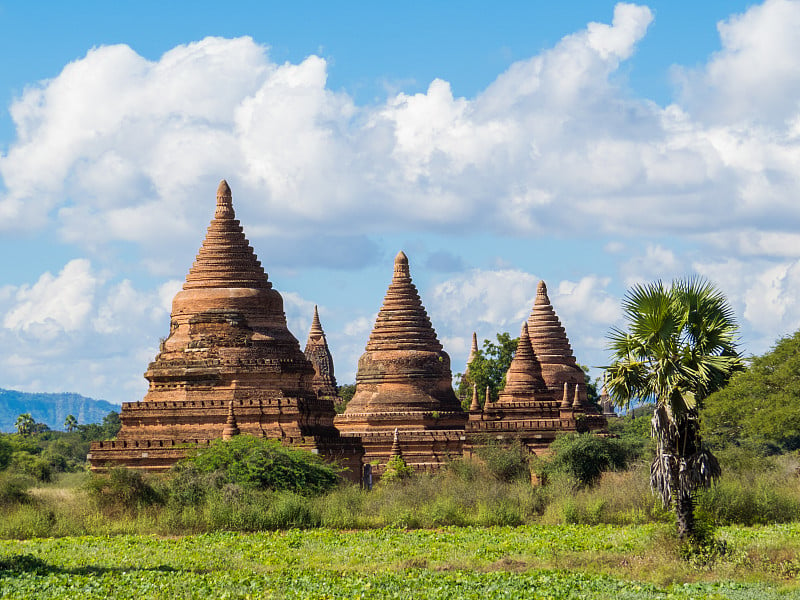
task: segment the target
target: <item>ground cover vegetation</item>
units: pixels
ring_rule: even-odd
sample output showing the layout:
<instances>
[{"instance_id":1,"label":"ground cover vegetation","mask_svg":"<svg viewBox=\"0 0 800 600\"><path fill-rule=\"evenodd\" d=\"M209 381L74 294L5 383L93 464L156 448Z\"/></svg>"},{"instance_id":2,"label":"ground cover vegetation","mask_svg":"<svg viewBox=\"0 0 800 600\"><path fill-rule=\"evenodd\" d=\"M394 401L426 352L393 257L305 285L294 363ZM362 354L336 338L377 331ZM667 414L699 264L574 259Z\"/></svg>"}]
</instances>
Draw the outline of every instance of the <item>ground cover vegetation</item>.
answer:
<instances>
[{"instance_id":1,"label":"ground cover vegetation","mask_svg":"<svg viewBox=\"0 0 800 600\"><path fill-rule=\"evenodd\" d=\"M632 526L532 525L517 527L453 527L412 531L396 528L344 531L321 528L245 534L229 532L166 538L138 535L69 537L0 542L0 598L165 598L188 597L240 598L413 598L417 599L502 598L742 599L763 600L797 597L798 553L800 530L797 524L754 528L730 528L719 531L728 551L722 555L686 561L669 524Z\"/></svg>"}]
</instances>

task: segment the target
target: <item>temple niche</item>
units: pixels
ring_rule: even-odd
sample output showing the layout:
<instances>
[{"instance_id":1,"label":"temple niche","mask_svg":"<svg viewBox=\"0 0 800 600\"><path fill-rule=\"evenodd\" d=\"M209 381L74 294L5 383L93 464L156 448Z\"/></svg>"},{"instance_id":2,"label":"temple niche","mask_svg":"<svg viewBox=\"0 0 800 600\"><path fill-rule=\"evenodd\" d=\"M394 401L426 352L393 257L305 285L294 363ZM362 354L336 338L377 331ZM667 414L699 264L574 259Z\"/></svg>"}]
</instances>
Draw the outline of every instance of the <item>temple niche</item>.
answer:
<instances>
[{"instance_id":1,"label":"temple niche","mask_svg":"<svg viewBox=\"0 0 800 600\"><path fill-rule=\"evenodd\" d=\"M123 403L120 415L122 426L116 440L92 443L89 459L94 470L116 465L163 471L187 454L187 449L206 445L215 439L241 434L273 438L308 449L349 469L345 474L356 480L360 477L362 447L357 437L341 438L333 422L335 412L331 398L315 393L315 368L301 351L299 343L287 327L282 297L273 287L234 215L230 188L224 180L219 184L215 214L181 291L173 299L169 332L145 374L150 386L142 402ZM331 364L329 381L336 388Z\"/></svg>"},{"instance_id":2,"label":"temple niche","mask_svg":"<svg viewBox=\"0 0 800 600\"><path fill-rule=\"evenodd\" d=\"M407 256L401 251L395 258L393 276L364 352L358 363L355 394L344 412L336 417L335 422L343 436L360 436L365 451L364 462L378 462L376 474L380 474L382 468L391 456L395 429L398 444L407 463L418 471L434 470L450 458L461 455L466 416L453 390L449 356L443 349L412 281Z\"/></svg>"}]
</instances>

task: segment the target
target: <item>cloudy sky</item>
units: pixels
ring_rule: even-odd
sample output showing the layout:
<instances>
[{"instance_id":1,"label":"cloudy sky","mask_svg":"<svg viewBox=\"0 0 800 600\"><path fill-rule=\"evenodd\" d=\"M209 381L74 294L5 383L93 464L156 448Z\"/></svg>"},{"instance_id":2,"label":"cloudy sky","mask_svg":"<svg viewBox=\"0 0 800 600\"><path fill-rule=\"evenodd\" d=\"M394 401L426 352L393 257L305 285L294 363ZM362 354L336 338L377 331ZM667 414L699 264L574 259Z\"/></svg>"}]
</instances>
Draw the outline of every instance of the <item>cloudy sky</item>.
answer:
<instances>
[{"instance_id":1,"label":"cloudy sky","mask_svg":"<svg viewBox=\"0 0 800 600\"><path fill-rule=\"evenodd\" d=\"M223 9L219 2L0 2L0 102L0 387L32 391L71 391L115 402L140 400L147 387L142 374L168 328L170 300L182 283L213 213L217 183L227 178L246 233L285 302L290 328L304 345L314 305L318 303L341 383L351 382L400 249L408 253L413 278L456 371L462 370L473 329L482 340L501 330L517 333L532 304L538 279L545 279L580 362L594 366L606 363L605 334L620 319L619 300L632 283L699 273L711 279L730 297L742 326L741 345L746 354L760 353L800 326L800 2L786 0L705 2L672 0L639 5L607 2L509 2L490 7L484 2L364 4L239 2Z\"/></svg>"}]
</instances>

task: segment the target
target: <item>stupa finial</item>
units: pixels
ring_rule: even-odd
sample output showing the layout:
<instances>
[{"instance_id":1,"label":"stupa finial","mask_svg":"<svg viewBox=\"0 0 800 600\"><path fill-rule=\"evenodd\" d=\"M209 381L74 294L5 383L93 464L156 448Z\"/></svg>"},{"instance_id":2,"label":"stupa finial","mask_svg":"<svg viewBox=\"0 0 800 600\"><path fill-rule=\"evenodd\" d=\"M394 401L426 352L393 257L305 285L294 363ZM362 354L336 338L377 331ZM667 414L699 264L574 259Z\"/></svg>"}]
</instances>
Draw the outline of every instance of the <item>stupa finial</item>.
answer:
<instances>
[{"instance_id":1,"label":"stupa finial","mask_svg":"<svg viewBox=\"0 0 800 600\"><path fill-rule=\"evenodd\" d=\"M410 277L410 271L409 266L408 259L405 253L401 249L398 253L395 258L394 265L394 276L395 278L399 276L404 277Z\"/></svg>"},{"instance_id":2,"label":"stupa finial","mask_svg":"<svg viewBox=\"0 0 800 600\"><path fill-rule=\"evenodd\" d=\"M535 305L550 305L550 300L548 296L547 288L546 283L542 280L540 280L537 287L537 293L535 301Z\"/></svg>"},{"instance_id":3,"label":"stupa finial","mask_svg":"<svg viewBox=\"0 0 800 600\"><path fill-rule=\"evenodd\" d=\"M471 349L467 361L467 365L469 365L478 353L479 349L478 350L477 336L476 332L472 332L472 338Z\"/></svg>"},{"instance_id":4,"label":"stupa finial","mask_svg":"<svg viewBox=\"0 0 800 600\"><path fill-rule=\"evenodd\" d=\"M319 317L317 304L315 305L311 328L310 331L310 335L322 335L324 334Z\"/></svg>"},{"instance_id":5,"label":"stupa finial","mask_svg":"<svg viewBox=\"0 0 800 600\"><path fill-rule=\"evenodd\" d=\"M229 218L231 219L235 217L232 201L232 192L226 180L222 178L217 190L217 203L215 213L215 218Z\"/></svg>"}]
</instances>

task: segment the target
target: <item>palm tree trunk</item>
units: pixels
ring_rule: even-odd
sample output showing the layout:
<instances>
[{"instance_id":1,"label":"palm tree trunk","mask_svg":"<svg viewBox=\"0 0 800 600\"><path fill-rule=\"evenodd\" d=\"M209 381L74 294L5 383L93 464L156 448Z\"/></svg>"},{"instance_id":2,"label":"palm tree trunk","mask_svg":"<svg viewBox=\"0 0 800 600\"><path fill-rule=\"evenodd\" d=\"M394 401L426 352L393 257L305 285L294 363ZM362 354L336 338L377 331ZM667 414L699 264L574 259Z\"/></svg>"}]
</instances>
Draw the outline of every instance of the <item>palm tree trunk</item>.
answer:
<instances>
[{"instance_id":1,"label":"palm tree trunk","mask_svg":"<svg viewBox=\"0 0 800 600\"><path fill-rule=\"evenodd\" d=\"M676 503L675 507L677 519L677 531L679 539L684 540L691 538L695 534L694 509L694 504L692 495L688 492L683 490L678 490L676 494Z\"/></svg>"},{"instance_id":2,"label":"palm tree trunk","mask_svg":"<svg viewBox=\"0 0 800 600\"><path fill-rule=\"evenodd\" d=\"M679 539L684 540L690 538L694 533L694 505L693 498L690 492L682 487L680 481L680 465L682 461L678 459L674 459L670 462L669 475L672 500L675 509L676 517L677 532Z\"/></svg>"}]
</instances>

